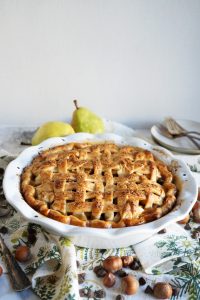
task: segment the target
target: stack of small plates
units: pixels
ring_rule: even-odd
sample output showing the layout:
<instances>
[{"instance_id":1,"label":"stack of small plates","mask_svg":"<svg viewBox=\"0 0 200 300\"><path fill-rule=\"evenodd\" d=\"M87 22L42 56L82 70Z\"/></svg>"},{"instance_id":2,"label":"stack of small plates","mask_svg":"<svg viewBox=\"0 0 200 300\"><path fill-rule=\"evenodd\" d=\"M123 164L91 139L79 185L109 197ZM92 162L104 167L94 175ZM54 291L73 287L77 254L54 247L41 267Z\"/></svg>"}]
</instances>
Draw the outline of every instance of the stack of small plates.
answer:
<instances>
[{"instance_id":1,"label":"stack of small plates","mask_svg":"<svg viewBox=\"0 0 200 300\"><path fill-rule=\"evenodd\" d=\"M186 137L182 137L172 138L163 130L162 129L159 124L155 125L151 128L151 132L152 136L155 140L155 141L164 147L177 152L191 154L200 154L200 149L196 149L198 148L192 143L190 139ZM200 123L195 121L183 120L177 120L178 124L179 124L185 129L188 131L196 131L200 133ZM197 142L200 144L200 141Z\"/></svg>"}]
</instances>

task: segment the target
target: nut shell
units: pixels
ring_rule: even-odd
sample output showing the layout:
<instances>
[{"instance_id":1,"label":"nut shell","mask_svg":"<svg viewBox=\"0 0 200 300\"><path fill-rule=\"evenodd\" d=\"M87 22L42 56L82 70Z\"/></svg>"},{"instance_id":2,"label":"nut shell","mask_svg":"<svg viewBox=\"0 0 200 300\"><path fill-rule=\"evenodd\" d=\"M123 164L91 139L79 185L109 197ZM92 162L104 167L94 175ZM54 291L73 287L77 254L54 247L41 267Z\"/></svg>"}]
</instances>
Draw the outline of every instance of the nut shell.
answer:
<instances>
[{"instance_id":1,"label":"nut shell","mask_svg":"<svg viewBox=\"0 0 200 300\"><path fill-rule=\"evenodd\" d=\"M115 273L117 271L121 269L122 269L122 259L120 257L116 256L110 256L106 258L103 262L103 268L109 272Z\"/></svg>"},{"instance_id":2,"label":"nut shell","mask_svg":"<svg viewBox=\"0 0 200 300\"><path fill-rule=\"evenodd\" d=\"M167 299L171 298L173 291L171 285L167 283L161 282L159 282L155 284L153 289L153 293L156 298L161 299Z\"/></svg>"},{"instance_id":3,"label":"nut shell","mask_svg":"<svg viewBox=\"0 0 200 300\"><path fill-rule=\"evenodd\" d=\"M123 292L127 295L133 295L137 293L139 287L139 283L137 279L133 276L129 274L129 275L123 278L122 279L122 288Z\"/></svg>"}]
</instances>

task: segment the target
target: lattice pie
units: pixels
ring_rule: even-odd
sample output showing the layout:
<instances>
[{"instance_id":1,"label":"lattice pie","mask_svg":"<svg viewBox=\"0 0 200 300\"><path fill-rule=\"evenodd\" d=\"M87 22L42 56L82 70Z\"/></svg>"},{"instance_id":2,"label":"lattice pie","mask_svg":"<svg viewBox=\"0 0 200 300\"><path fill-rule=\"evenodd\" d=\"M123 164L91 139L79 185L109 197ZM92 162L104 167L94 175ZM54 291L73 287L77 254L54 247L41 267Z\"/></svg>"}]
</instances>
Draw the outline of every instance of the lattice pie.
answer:
<instances>
[{"instance_id":1,"label":"lattice pie","mask_svg":"<svg viewBox=\"0 0 200 300\"><path fill-rule=\"evenodd\" d=\"M61 222L73 225L105 228L130 226L145 223L159 218L166 214L174 207L176 200L176 187L173 182L174 178L172 173L164 163L155 158L151 152L140 148L129 146L118 146L110 142L111 143L72 143L52 148L43 152L33 159L32 163L24 169L21 178L21 191L24 198L30 206L43 215Z\"/></svg>"}]
</instances>

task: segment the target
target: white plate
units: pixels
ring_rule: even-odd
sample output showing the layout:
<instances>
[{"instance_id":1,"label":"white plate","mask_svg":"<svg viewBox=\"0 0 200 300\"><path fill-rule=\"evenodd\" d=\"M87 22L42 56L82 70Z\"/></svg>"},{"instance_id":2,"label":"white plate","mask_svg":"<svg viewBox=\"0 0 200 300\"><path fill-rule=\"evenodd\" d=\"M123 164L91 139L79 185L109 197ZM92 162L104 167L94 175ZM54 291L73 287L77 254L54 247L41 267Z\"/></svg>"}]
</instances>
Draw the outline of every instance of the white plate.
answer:
<instances>
[{"instance_id":1,"label":"white plate","mask_svg":"<svg viewBox=\"0 0 200 300\"><path fill-rule=\"evenodd\" d=\"M47 229L48 231L58 235L66 236L71 239L74 244L82 247L107 248L124 247L135 244L144 240L165 227L170 224L185 218L196 201L197 193L197 185L188 168L184 162L174 157L169 151L157 146L152 145L141 139L133 137L123 137L109 133L101 135L95 135L83 133L78 133L62 138L51 138L36 146L29 147L25 150L14 160L9 164L5 172L3 183L4 192L7 200L17 210L30 222L39 224ZM24 200L20 192L20 176L23 170L32 160L32 159L42 151L55 146L73 142L81 142L83 141L97 142L106 141L111 141L119 145L128 145L137 146L149 150L159 159L174 169L175 176L180 180L181 186L177 201L180 205L166 215L159 219L148 223L136 226L121 228L104 229L85 227L81 227L64 224L46 217L33 210Z\"/></svg>"},{"instance_id":2,"label":"white plate","mask_svg":"<svg viewBox=\"0 0 200 300\"><path fill-rule=\"evenodd\" d=\"M171 139L163 134L164 133L160 130L158 125L154 125L151 129L151 133L154 139L161 145L173 151L190 154L200 154L200 150L196 148L194 144L186 137L180 137L172 139ZM178 123L185 129L189 131L196 131L200 132L200 123L195 121L183 120L177 120ZM200 145L200 140L199 143Z\"/></svg>"}]
</instances>

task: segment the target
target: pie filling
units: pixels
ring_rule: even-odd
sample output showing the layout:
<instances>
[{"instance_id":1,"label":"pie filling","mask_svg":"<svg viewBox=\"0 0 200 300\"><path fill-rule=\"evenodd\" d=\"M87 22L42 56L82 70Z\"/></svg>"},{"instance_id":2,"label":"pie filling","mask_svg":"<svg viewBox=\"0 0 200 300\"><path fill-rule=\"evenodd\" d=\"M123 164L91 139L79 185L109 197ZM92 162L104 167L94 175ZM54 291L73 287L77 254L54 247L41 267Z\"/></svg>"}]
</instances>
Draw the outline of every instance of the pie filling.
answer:
<instances>
[{"instance_id":1,"label":"pie filling","mask_svg":"<svg viewBox=\"0 0 200 300\"><path fill-rule=\"evenodd\" d=\"M176 187L174 183L174 176L167 166L161 161L155 158L151 152L141 148L130 146L118 146L112 143L71 143L64 145L55 147L44 151L33 159L30 165L25 168L21 176L21 192L25 200L31 207L45 216L67 224L102 228L114 228L130 226L146 223L159 218L168 213L174 206L176 202Z\"/></svg>"}]
</instances>

